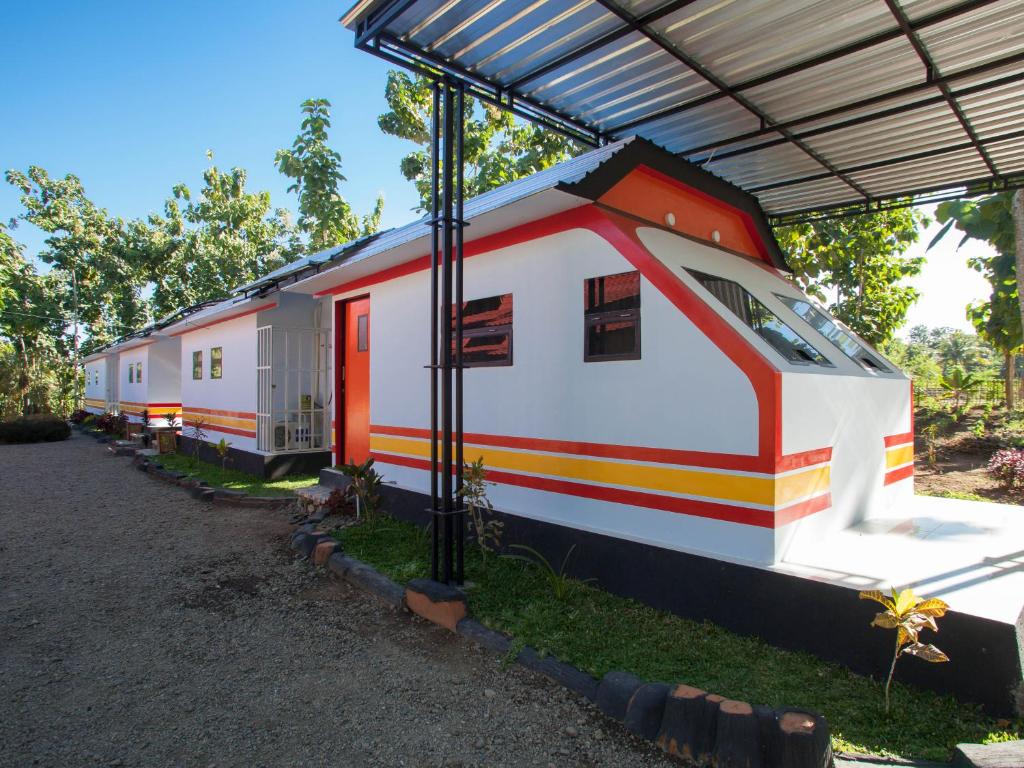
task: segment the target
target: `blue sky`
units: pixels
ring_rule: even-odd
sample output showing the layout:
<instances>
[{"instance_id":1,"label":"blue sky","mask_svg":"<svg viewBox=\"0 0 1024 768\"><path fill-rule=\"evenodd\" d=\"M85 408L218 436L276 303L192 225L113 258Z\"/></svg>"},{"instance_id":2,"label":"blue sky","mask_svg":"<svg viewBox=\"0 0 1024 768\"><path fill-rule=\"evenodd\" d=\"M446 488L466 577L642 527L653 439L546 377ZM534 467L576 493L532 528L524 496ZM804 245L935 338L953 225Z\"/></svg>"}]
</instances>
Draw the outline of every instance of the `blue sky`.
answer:
<instances>
[{"instance_id":1,"label":"blue sky","mask_svg":"<svg viewBox=\"0 0 1024 768\"><path fill-rule=\"evenodd\" d=\"M360 214L369 211L378 192L385 195L384 227L408 222L418 197L399 171L399 160L413 145L381 133L375 121L384 108L385 63L353 48L352 35L337 22L349 4L332 0L305 0L299 3L226 0L164 4L111 1L87 3L34 1L5 7L5 42L0 51L0 81L6 86L0 122L0 169L42 166L54 175L78 174L89 196L112 214L131 219L159 210L177 181L199 188L208 150L222 169L238 165L249 172L249 190L269 189L275 206L296 210L296 201L272 161L276 150L290 145L300 125L299 104L308 97L326 97L333 103L331 145L341 153L347 182L340 191ZM952 249L958 239L951 235L942 247L931 252L925 272L912 282L924 295L909 315L907 326L920 323L968 328L963 307L987 294L985 280L965 267L967 254L984 246L972 244L958 254ZM14 188L0 182L0 221L21 212ZM32 255L41 247L42 235L23 224L14 234ZM923 250L933 233L924 233L917 248Z\"/></svg>"},{"instance_id":2,"label":"blue sky","mask_svg":"<svg viewBox=\"0 0 1024 768\"><path fill-rule=\"evenodd\" d=\"M77 173L91 198L112 214L134 218L161 208L173 185L180 181L199 188L208 148L220 167L240 166L249 172L249 189L270 189L274 205L296 209L295 197L285 192L289 182L272 163L276 149L290 146L300 124L299 104L308 97L326 97L333 103L331 145L341 153L347 182L340 191L360 213L370 210L378 192L386 193L385 227L406 222L417 199L412 186L399 174L398 161L413 145L380 133L375 120L384 109L385 63L353 48L352 35L337 22L346 4L324 0L284 3L269 0L159 3L122 2L50 2L16 3L5 9L5 43L0 52L0 77L5 85L0 134L0 165L5 169L41 165L55 175ZM0 187L0 220L21 212L15 190L4 183ZM41 238L23 225L15 235L34 253Z\"/></svg>"}]
</instances>

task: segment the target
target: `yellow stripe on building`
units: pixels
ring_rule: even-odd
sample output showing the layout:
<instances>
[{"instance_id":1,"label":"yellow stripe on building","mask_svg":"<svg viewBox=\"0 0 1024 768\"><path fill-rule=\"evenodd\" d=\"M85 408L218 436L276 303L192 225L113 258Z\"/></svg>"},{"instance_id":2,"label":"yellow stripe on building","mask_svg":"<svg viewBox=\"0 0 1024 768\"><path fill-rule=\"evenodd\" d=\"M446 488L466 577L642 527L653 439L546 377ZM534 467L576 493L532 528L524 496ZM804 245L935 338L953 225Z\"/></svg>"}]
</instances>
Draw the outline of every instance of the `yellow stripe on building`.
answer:
<instances>
[{"instance_id":1,"label":"yellow stripe on building","mask_svg":"<svg viewBox=\"0 0 1024 768\"><path fill-rule=\"evenodd\" d=\"M486 467L562 477L575 480L770 506L780 506L816 493L828 490L831 471L827 465L815 467L778 478L771 476L763 477L601 460L568 456L519 452L480 446L466 447L466 458L482 457ZM423 457L429 457L430 448L428 441L387 436L371 435L370 444L372 450Z\"/></svg>"},{"instance_id":2,"label":"yellow stripe on building","mask_svg":"<svg viewBox=\"0 0 1024 768\"><path fill-rule=\"evenodd\" d=\"M183 418L191 422L197 422L201 421L212 426L223 426L249 430L254 430L257 422L253 419L245 419L232 417L218 416L208 414L188 412L183 413Z\"/></svg>"},{"instance_id":3,"label":"yellow stripe on building","mask_svg":"<svg viewBox=\"0 0 1024 768\"><path fill-rule=\"evenodd\" d=\"M893 447L886 450L886 465L888 469L907 464L912 463L914 459L914 448L912 443L906 445Z\"/></svg>"}]
</instances>

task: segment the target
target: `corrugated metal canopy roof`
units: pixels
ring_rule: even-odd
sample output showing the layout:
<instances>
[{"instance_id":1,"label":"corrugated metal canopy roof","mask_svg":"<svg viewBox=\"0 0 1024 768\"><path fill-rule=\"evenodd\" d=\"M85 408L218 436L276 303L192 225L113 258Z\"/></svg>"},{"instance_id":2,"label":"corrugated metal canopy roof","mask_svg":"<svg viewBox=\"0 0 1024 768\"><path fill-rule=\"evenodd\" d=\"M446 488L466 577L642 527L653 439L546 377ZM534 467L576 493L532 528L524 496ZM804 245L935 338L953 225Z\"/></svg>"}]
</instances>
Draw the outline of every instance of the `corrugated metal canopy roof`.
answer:
<instances>
[{"instance_id":1,"label":"corrugated metal canopy roof","mask_svg":"<svg viewBox=\"0 0 1024 768\"><path fill-rule=\"evenodd\" d=\"M471 94L595 146L637 133L754 194L777 222L840 207L880 208L898 204L909 195L934 198L1023 185L1024 177L1024 2L1018 0L587 0L362 0L342 20L356 32L356 45L394 62L427 73L443 72L466 83Z\"/></svg>"}]
</instances>

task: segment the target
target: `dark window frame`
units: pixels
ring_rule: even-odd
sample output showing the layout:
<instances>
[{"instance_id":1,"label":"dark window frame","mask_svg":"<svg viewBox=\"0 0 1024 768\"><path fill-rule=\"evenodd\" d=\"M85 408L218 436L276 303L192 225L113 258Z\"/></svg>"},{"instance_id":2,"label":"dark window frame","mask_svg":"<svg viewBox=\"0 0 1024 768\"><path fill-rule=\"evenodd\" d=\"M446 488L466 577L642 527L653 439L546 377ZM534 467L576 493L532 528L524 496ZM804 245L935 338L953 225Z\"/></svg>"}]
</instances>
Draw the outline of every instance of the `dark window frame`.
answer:
<instances>
[{"instance_id":1,"label":"dark window frame","mask_svg":"<svg viewBox=\"0 0 1024 768\"><path fill-rule=\"evenodd\" d=\"M789 364L804 367L836 368L835 364L814 345L805 338L742 284L735 280L699 270L695 268L682 267L688 274L722 306L761 339ZM772 341L771 337L762 332L762 328L756 327L705 284L705 279L732 285L739 289L752 304L774 319L808 348L817 354L820 359L816 359L786 340L798 352L804 355L803 359L791 357Z\"/></svg>"},{"instance_id":2,"label":"dark window frame","mask_svg":"<svg viewBox=\"0 0 1024 768\"><path fill-rule=\"evenodd\" d=\"M584 303L584 362L600 362L638 360L642 358L642 351L640 274L638 270L630 270L626 272L591 277L584 280L585 297L589 281L604 279L629 274L637 274L637 304L635 308L596 312L587 310L585 298ZM614 322L627 322L633 324L635 336L635 345L633 351L610 353L595 353L591 351L591 331L594 326L610 324Z\"/></svg>"},{"instance_id":3,"label":"dark window frame","mask_svg":"<svg viewBox=\"0 0 1024 768\"><path fill-rule=\"evenodd\" d=\"M223 379L223 347L210 347L210 379ZM219 362L215 360L214 350L219 351ZM219 374L215 366L216 364L219 364Z\"/></svg>"},{"instance_id":4,"label":"dark window frame","mask_svg":"<svg viewBox=\"0 0 1024 768\"><path fill-rule=\"evenodd\" d=\"M462 369L473 368L509 367L514 364L514 350L513 321L499 325L479 327L470 329L463 329L462 334L463 344L469 339L492 336L508 336L507 353L504 357L481 362L462 362ZM466 307L474 301L483 301L508 296L510 301L510 318L514 318L514 297L512 292L463 301L463 323L466 316ZM453 304L453 328L450 341L453 365L457 363L458 359L456 344L455 309Z\"/></svg>"}]
</instances>

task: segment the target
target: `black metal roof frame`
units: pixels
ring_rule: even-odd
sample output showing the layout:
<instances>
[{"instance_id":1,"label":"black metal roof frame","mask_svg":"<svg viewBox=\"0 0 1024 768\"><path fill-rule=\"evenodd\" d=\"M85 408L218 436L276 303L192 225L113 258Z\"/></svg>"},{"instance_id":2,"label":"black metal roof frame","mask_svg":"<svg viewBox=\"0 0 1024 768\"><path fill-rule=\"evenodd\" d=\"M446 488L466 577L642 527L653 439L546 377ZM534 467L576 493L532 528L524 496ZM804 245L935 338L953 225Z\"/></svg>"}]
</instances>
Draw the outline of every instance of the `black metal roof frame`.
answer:
<instances>
[{"instance_id":1,"label":"black metal roof frame","mask_svg":"<svg viewBox=\"0 0 1024 768\"><path fill-rule=\"evenodd\" d=\"M948 72L940 71L920 37L922 31L994 4L1000 0L965 0L911 20L897 0L883 0L892 16L894 26L732 85L650 27L653 23L698 1L673 0L635 17L613 0L592 0L622 22L616 28L503 84L394 34L389 27L420 0L382 0L355 23L356 46L386 60L428 76L444 75L463 83L469 95L512 112L518 116L592 146L620 138L657 121L727 98L758 120L759 129L717 137L713 140L675 153L699 165L786 144L796 147L822 168L818 172L742 187L753 194L823 180L838 180L850 189L850 200L772 212L772 223L789 223L816 218L822 214L850 215L908 205L911 198L927 193L935 199L1024 187L1024 169L1002 174L989 153L990 145L1024 138L1024 130L1012 130L983 137L975 130L959 101L965 97L1022 81L1024 73L1005 69L1024 63L1024 52L1016 50L974 66ZM624 37L639 34L710 84L714 91L603 129L526 95L524 87ZM927 77L909 85L899 84L883 92L786 121L776 121L743 93L826 62L899 39L907 41L919 58ZM835 164L807 143L807 139L938 104L946 104L962 129L964 140L856 164ZM931 188L910 188L874 195L853 175L966 150L972 150L983 162L989 176L960 179ZM922 97L894 105L894 101L918 95ZM742 145L765 137L769 140Z\"/></svg>"}]
</instances>

